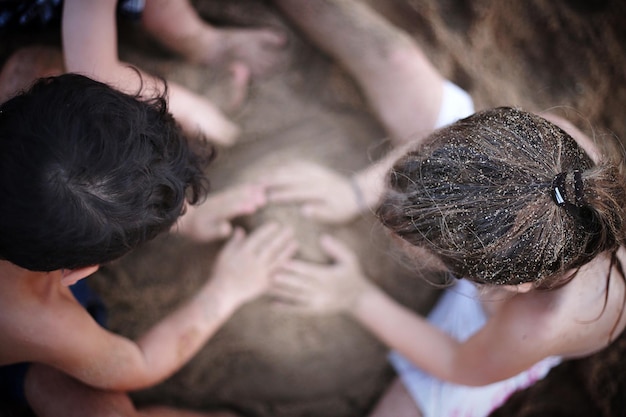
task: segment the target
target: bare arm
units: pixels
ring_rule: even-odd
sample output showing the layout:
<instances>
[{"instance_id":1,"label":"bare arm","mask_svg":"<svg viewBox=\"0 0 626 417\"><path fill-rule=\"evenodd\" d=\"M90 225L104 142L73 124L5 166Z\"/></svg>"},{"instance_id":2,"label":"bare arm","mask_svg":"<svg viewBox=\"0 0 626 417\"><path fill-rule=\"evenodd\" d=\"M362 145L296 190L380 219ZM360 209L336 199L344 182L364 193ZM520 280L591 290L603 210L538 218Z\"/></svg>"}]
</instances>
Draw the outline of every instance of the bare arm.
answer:
<instances>
[{"instance_id":1,"label":"bare arm","mask_svg":"<svg viewBox=\"0 0 626 417\"><path fill-rule=\"evenodd\" d=\"M117 45L116 0L67 0L64 4L62 22L62 35L65 63L67 71L80 73L110 85L128 94L138 94L146 98L154 97L162 88L159 80L119 60ZM199 133L222 145L232 145L239 133L238 128L227 119L218 108L204 98L173 82L168 82L169 95L168 106L187 134L195 136ZM137 70L141 75L141 79L137 74Z\"/></svg>"},{"instance_id":2,"label":"bare arm","mask_svg":"<svg viewBox=\"0 0 626 417\"><path fill-rule=\"evenodd\" d=\"M398 303L378 288L371 285L349 311L352 316L391 348L397 351L422 370L442 380L465 385L478 386L493 383L513 376L525 370L546 357L550 356L554 346L543 337L538 324L533 327L527 317L520 320L519 316L511 311L507 312L503 311L488 321L486 325L465 342L459 342L432 325L428 321ZM518 314L534 315L524 310Z\"/></svg>"},{"instance_id":3,"label":"bare arm","mask_svg":"<svg viewBox=\"0 0 626 417\"><path fill-rule=\"evenodd\" d=\"M51 365L94 387L116 390L132 390L147 387L162 381L183 366L239 307L263 293L269 284L269 277L296 249L290 232L275 225L265 225L246 238L241 230L237 230L218 258L212 278L194 297L154 326L134 342L98 327L75 303L66 303L60 314L50 315L49 323L41 329L47 333L34 360Z\"/></svg>"},{"instance_id":4,"label":"bare arm","mask_svg":"<svg viewBox=\"0 0 626 417\"><path fill-rule=\"evenodd\" d=\"M109 84L129 94L137 93L140 88L140 80L137 76L136 72L120 61L118 57L117 41L117 27L115 19L116 0L68 0L64 2L63 14L62 35L65 63L68 71L81 73ZM146 77L146 82L150 81L153 77ZM146 91L147 96L155 91ZM151 87L155 87L154 83Z\"/></svg>"},{"instance_id":5,"label":"bare arm","mask_svg":"<svg viewBox=\"0 0 626 417\"><path fill-rule=\"evenodd\" d=\"M550 340L556 336L540 330L536 314L514 304L506 311L501 311L497 318L493 318L478 332L465 342L460 343L429 323L422 317L401 305L365 278L360 269L356 257L344 246L336 240L327 237L320 243L335 261L332 265L316 265L295 260L288 263L281 273L277 275L274 293L277 297L319 313L342 312L347 313L375 335L386 345L402 354L418 367L440 379L466 385L483 385L511 377L551 354L554 347Z\"/></svg>"}]
</instances>

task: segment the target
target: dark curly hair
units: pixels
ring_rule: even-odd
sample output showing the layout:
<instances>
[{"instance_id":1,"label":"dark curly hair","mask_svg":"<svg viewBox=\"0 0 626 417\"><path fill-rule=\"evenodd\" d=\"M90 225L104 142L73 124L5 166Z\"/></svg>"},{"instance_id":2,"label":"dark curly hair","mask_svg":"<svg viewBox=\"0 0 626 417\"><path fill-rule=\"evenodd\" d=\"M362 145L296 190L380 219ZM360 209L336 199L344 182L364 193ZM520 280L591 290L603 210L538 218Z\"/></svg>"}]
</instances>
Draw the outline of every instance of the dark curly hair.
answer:
<instances>
[{"instance_id":1,"label":"dark curly hair","mask_svg":"<svg viewBox=\"0 0 626 417\"><path fill-rule=\"evenodd\" d=\"M438 256L455 276L486 284L509 285L532 282L536 288L554 288L565 284L573 275L564 272L577 269L602 252L610 251L613 255L611 266L616 262L615 252L625 239L626 181L617 165L604 160L595 165L569 134L540 117L514 108L497 108L477 113L433 133L421 148L410 152L397 161L390 174L387 194L378 211L379 218L385 226L411 244L427 248ZM555 196L555 190L564 195Z\"/></svg>"},{"instance_id":2,"label":"dark curly hair","mask_svg":"<svg viewBox=\"0 0 626 417\"><path fill-rule=\"evenodd\" d=\"M185 201L194 204L203 198L208 188L203 166L211 159L212 150L207 147L197 153L192 152L180 128L167 110L165 85L161 94L148 100L122 93L104 84L77 74L67 74L39 80L28 90L0 105L0 257L26 269L37 271L77 268L104 263L116 259L142 243L169 229L184 210Z\"/></svg>"}]
</instances>

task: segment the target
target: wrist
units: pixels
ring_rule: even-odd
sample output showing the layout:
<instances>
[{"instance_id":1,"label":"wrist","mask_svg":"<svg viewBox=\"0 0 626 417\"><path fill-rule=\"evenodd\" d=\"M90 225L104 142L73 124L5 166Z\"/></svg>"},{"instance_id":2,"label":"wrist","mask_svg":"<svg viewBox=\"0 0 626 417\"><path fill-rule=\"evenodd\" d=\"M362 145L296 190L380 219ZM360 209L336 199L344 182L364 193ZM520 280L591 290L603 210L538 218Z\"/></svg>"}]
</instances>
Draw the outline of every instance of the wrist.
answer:
<instances>
[{"instance_id":1,"label":"wrist","mask_svg":"<svg viewBox=\"0 0 626 417\"><path fill-rule=\"evenodd\" d=\"M354 175L349 178L349 182L356 205L358 213L362 213L368 210L368 204L367 206L365 195L356 175Z\"/></svg>"},{"instance_id":2,"label":"wrist","mask_svg":"<svg viewBox=\"0 0 626 417\"><path fill-rule=\"evenodd\" d=\"M212 279L211 282L207 283L200 293L196 297L196 299L199 303L205 317L215 319L227 320L236 310L240 308L243 302L240 297L236 297L216 280Z\"/></svg>"},{"instance_id":3,"label":"wrist","mask_svg":"<svg viewBox=\"0 0 626 417\"><path fill-rule=\"evenodd\" d=\"M358 316L359 312L363 307L367 305L367 300L370 296L370 294L378 290L378 287L372 283L363 276L360 284L355 290L350 298L347 304L346 312L354 316Z\"/></svg>"}]
</instances>

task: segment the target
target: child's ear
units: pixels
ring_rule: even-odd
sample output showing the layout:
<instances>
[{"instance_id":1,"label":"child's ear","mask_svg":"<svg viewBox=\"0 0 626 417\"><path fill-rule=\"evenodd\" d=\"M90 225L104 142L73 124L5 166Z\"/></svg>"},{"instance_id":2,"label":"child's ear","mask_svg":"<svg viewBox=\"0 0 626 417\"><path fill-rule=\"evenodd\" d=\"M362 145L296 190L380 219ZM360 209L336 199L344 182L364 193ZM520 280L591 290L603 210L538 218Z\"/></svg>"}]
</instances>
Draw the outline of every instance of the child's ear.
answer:
<instances>
[{"instance_id":1,"label":"child's ear","mask_svg":"<svg viewBox=\"0 0 626 417\"><path fill-rule=\"evenodd\" d=\"M76 269L65 269L61 271L62 275L61 280L61 284L65 286L70 286L74 284L80 280L94 273L99 269L99 265L94 265L92 266L84 267Z\"/></svg>"},{"instance_id":2,"label":"child's ear","mask_svg":"<svg viewBox=\"0 0 626 417\"><path fill-rule=\"evenodd\" d=\"M527 282L525 283L524 283L516 285L517 291L520 293L526 293L533 289L533 283L531 282Z\"/></svg>"}]
</instances>

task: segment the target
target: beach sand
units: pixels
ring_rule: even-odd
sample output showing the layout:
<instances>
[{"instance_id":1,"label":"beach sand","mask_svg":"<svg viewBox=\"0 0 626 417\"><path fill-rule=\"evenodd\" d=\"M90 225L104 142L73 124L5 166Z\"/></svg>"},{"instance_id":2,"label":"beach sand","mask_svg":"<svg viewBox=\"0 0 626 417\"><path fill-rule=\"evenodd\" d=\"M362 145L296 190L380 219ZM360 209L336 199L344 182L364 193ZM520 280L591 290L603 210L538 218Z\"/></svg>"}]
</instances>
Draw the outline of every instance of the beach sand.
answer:
<instances>
[{"instance_id":1,"label":"beach sand","mask_svg":"<svg viewBox=\"0 0 626 417\"><path fill-rule=\"evenodd\" d=\"M422 46L441 72L472 94L477 109L503 105L519 106L532 111L557 110L598 142L618 151L626 136L626 6L620 0L587 2L573 0L560 2L534 0L511 2L491 0L370 0L371 4L397 25L408 31ZM263 298L244 307L219 331L190 363L163 384L132 395L138 404L166 404L200 410L227 408L252 417L363 417L395 375L386 361L386 349L355 322L343 316L316 317L276 308L271 299ZM195 0L195 5L204 17L214 23L275 27L289 35L284 64L268 79L253 82L246 104L231 116L243 129L242 137L234 148L218 150L218 157L208 170L214 191L255 178L262 172L295 160L312 160L348 174L365 167L388 149L385 133L357 88L345 71L314 48L274 9L270 1L238 0L225 1ZM163 236L99 271L89 282L101 295L109 310L109 328L129 337L135 337L193 293L207 279L220 243L200 245L174 235ZM300 258L327 263L316 242L320 233L332 233L356 250L369 277L408 307L425 314L435 301L439 290L421 278L436 281L441 278L404 260L370 213L343 227L319 225L300 216L295 206L269 207L251 217L236 220L249 230L269 219L294 226L301 247ZM506 416L585 415L624 415L624 347L624 336L609 349L584 360L567 362L554 370L547 379L517 396L495 414ZM120 55L124 60L178 82L225 105L227 101L227 73L187 63L158 47L136 26L124 26L120 38ZM4 58L18 45L45 42L52 63L58 50L58 38L30 36L9 41L2 50Z\"/></svg>"}]
</instances>

